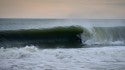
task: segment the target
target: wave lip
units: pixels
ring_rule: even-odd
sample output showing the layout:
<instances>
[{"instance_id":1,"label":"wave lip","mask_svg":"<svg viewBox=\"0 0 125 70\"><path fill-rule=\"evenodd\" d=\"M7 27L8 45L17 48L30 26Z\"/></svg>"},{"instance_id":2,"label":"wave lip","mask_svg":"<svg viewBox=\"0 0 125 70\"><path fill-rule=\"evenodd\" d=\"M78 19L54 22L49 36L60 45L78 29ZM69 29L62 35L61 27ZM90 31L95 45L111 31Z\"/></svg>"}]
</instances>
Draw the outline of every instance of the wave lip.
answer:
<instances>
[{"instance_id":1,"label":"wave lip","mask_svg":"<svg viewBox=\"0 0 125 70\"><path fill-rule=\"evenodd\" d=\"M7 43L10 47L15 46L19 46L17 45L21 46L30 45L34 45L38 46L42 48L54 48L58 46L56 45L61 45L60 48L62 45L62 48L67 48L68 46L68 48L72 47L74 48L81 47L82 42L81 37L82 32L83 34L83 28L78 26L72 26L68 27L59 27L51 28L41 29L37 29L21 30L10 30L0 31L0 39L2 43L0 44L5 46Z\"/></svg>"}]
</instances>

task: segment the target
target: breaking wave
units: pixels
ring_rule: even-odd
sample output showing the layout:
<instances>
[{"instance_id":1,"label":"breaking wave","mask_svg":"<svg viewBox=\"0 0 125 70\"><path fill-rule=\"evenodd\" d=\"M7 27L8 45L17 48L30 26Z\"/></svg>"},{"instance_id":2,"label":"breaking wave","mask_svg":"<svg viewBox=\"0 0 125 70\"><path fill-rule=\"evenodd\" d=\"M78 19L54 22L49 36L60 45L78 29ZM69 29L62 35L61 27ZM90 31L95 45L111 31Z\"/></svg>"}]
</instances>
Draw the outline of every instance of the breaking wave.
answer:
<instances>
[{"instance_id":1,"label":"breaking wave","mask_svg":"<svg viewBox=\"0 0 125 70\"><path fill-rule=\"evenodd\" d=\"M31 45L37 46L43 48L78 48L88 46L94 46L116 45L125 45L125 36L124 29L125 31L125 26L124 24L125 20L104 20L67 20L45 19L47 20L41 19L0 19L0 47L20 47L28 45L30 46ZM107 24L107 25L104 24L108 23Z\"/></svg>"},{"instance_id":2,"label":"breaking wave","mask_svg":"<svg viewBox=\"0 0 125 70\"><path fill-rule=\"evenodd\" d=\"M124 34L125 27L121 27L123 26L119 27L121 26L117 27L94 27L91 29L92 31L91 30L92 34L91 39L90 39L87 41L86 42L87 44L92 45L92 44L95 45L125 45L125 32Z\"/></svg>"}]
</instances>

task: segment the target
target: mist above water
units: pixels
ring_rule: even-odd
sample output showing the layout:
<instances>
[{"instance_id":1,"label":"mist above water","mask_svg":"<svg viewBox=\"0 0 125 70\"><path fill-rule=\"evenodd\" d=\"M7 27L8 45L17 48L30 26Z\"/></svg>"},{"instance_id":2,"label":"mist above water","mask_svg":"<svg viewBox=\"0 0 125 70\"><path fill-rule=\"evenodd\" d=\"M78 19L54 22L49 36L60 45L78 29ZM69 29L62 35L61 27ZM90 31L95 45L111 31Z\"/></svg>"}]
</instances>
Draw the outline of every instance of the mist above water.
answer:
<instances>
[{"instance_id":1,"label":"mist above water","mask_svg":"<svg viewBox=\"0 0 125 70\"><path fill-rule=\"evenodd\" d=\"M77 25L88 28L97 27L112 27L121 26L125 26L125 20L123 19L0 19L0 30L12 30L27 29L35 29L44 28L48 28L60 26L68 26Z\"/></svg>"}]
</instances>

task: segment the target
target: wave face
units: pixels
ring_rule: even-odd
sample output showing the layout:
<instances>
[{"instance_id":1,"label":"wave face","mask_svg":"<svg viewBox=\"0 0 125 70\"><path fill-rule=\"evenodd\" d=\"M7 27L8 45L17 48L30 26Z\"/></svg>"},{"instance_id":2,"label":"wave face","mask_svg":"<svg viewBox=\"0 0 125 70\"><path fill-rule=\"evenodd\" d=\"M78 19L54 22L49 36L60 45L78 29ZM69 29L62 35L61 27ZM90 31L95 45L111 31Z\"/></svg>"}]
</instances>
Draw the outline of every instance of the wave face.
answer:
<instances>
[{"instance_id":1,"label":"wave face","mask_svg":"<svg viewBox=\"0 0 125 70\"><path fill-rule=\"evenodd\" d=\"M28 45L32 45L39 46L43 48L57 48L57 46L60 48L75 48L87 46L92 46L97 45L95 46L116 45L125 45L125 32L124 34L125 26L125 20L123 19L86 19L87 20L79 19L0 19L0 46L3 47L19 47Z\"/></svg>"},{"instance_id":2,"label":"wave face","mask_svg":"<svg viewBox=\"0 0 125 70\"><path fill-rule=\"evenodd\" d=\"M20 30L10 30L0 31L0 40L2 44L1 45L5 44L4 45L4 47L7 43L8 44L11 46L9 47L14 46L20 45L18 46L32 45L39 46L41 48L54 48L58 46L59 45L63 45L62 49L63 48L67 47L65 48L67 48L71 46L75 48L76 47L80 47L80 46L82 43L81 36L80 38L81 33L86 32L86 30L82 29L84 28L73 26L69 26L71 27L57 27L53 28L41 29L36 29Z\"/></svg>"}]
</instances>

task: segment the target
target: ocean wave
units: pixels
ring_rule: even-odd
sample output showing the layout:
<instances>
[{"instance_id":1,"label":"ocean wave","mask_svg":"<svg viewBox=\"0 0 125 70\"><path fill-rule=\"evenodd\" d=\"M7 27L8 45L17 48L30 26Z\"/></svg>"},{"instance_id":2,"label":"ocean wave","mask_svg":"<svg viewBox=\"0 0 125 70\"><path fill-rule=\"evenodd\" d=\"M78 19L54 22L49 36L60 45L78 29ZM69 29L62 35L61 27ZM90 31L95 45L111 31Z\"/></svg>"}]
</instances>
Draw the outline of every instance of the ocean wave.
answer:
<instances>
[{"instance_id":1,"label":"ocean wave","mask_svg":"<svg viewBox=\"0 0 125 70\"><path fill-rule=\"evenodd\" d=\"M18 46L32 45L39 46L41 48L56 48L58 46L63 46L60 48L71 48L69 47L78 48L82 46L80 45L85 45L82 42L82 40L86 40L87 37L91 35L90 34L88 30L82 27L78 26L72 26L68 27L58 27L43 29L38 29L22 30L10 30L0 31L0 35L1 45L0 43L1 47L3 44L4 48L7 44L7 48L8 46L12 47L16 46L20 45ZM82 33L82 37L81 39L81 35ZM83 37L84 35L84 39L82 39ZM46 47L43 47L44 46Z\"/></svg>"}]
</instances>

